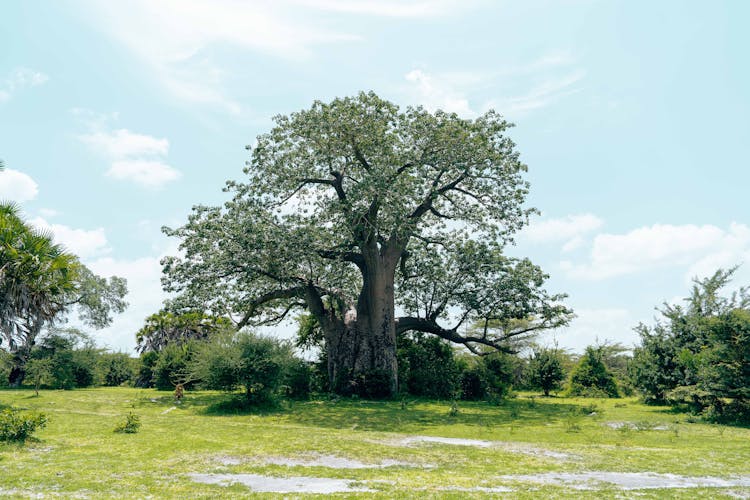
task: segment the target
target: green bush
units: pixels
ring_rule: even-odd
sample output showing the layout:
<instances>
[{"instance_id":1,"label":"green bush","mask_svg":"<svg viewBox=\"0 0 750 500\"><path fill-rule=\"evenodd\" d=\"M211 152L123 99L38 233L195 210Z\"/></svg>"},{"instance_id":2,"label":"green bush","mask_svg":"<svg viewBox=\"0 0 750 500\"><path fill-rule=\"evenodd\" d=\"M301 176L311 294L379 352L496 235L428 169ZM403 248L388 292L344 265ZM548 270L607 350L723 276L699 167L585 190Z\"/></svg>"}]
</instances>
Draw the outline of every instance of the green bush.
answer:
<instances>
[{"instance_id":1,"label":"green bush","mask_svg":"<svg viewBox=\"0 0 750 500\"><path fill-rule=\"evenodd\" d=\"M475 365L474 366L466 367L461 371L460 381L461 399L468 400L480 400L487 396L487 388L480 365Z\"/></svg>"},{"instance_id":2,"label":"green bush","mask_svg":"<svg viewBox=\"0 0 750 500\"><path fill-rule=\"evenodd\" d=\"M481 358L482 371L485 381L487 396L494 398L504 398L509 395L511 390L517 365L520 361L514 356L500 352L496 352Z\"/></svg>"},{"instance_id":3,"label":"green bush","mask_svg":"<svg viewBox=\"0 0 750 500\"><path fill-rule=\"evenodd\" d=\"M199 346L197 342L188 341L190 342L169 344L160 351L153 367L153 383L155 388L159 390L173 390L176 384L183 383L186 389L192 388L194 384L189 374L192 361L194 355Z\"/></svg>"},{"instance_id":4,"label":"green bush","mask_svg":"<svg viewBox=\"0 0 750 500\"><path fill-rule=\"evenodd\" d=\"M460 370L460 394L462 400L478 400L489 399L497 401L508 396L512 387L520 360L509 354L495 352L485 356L463 355L458 360L458 366Z\"/></svg>"},{"instance_id":5,"label":"green bush","mask_svg":"<svg viewBox=\"0 0 750 500\"><path fill-rule=\"evenodd\" d=\"M571 373L570 383L568 394L572 396L593 397L619 397L619 391L614 376L606 367L602 359L603 354L602 347L589 346L580 360Z\"/></svg>"},{"instance_id":6,"label":"green bush","mask_svg":"<svg viewBox=\"0 0 750 500\"><path fill-rule=\"evenodd\" d=\"M30 438L36 429L45 427L47 422L47 418L45 414L36 412L22 413L16 410L3 410L0 414L0 441L17 442L23 442Z\"/></svg>"},{"instance_id":7,"label":"green bush","mask_svg":"<svg viewBox=\"0 0 750 500\"><path fill-rule=\"evenodd\" d=\"M135 380L135 387L148 388L154 387L154 370L159 357L158 353L154 351L143 352L138 360L137 374Z\"/></svg>"},{"instance_id":8,"label":"green bush","mask_svg":"<svg viewBox=\"0 0 750 500\"><path fill-rule=\"evenodd\" d=\"M4 351L0 349L0 388L4 388L8 386L8 381L11 369L11 355Z\"/></svg>"},{"instance_id":9,"label":"green bush","mask_svg":"<svg viewBox=\"0 0 750 500\"><path fill-rule=\"evenodd\" d=\"M130 434L137 433L141 426L140 417L132 412L124 416L122 420L118 422L114 429L114 432L119 433L126 433Z\"/></svg>"},{"instance_id":10,"label":"green bush","mask_svg":"<svg viewBox=\"0 0 750 500\"><path fill-rule=\"evenodd\" d=\"M106 386L119 386L125 383L133 381L134 375L134 359L124 353L102 353L98 360L98 367L100 375L101 383Z\"/></svg>"},{"instance_id":11,"label":"green bush","mask_svg":"<svg viewBox=\"0 0 750 500\"><path fill-rule=\"evenodd\" d=\"M289 370L296 362L291 348L288 344L272 338L259 336L249 333L241 333L234 336L217 336L211 341L200 345L190 365L191 379L199 380L203 388L232 391L240 387L244 388L246 400L251 404L259 404L272 403L287 377Z\"/></svg>"},{"instance_id":12,"label":"green bush","mask_svg":"<svg viewBox=\"0 0 750 500\"><path fill-rule=\"evenodd\" d=\"M312 389L314 367L312 363L299 359L293 359L287 368L284 383L286 390L286 395L292 398L299 399L305 399L309 397Z\"/></svg>"},{"instance_id":13,"label":"green bush","mask_svg":"<svg viewBox=\"0 0 750 500\"><path fill-rule=\"evenodd\" d=\"M399 385L401 389L415 396L420 396L432 398L449 399L454 397L459 385L459 369L454 358L452 347L446 341L434 336L415 335L414 337L402 336L398 340Z\"/></svg>"}]
</instances>

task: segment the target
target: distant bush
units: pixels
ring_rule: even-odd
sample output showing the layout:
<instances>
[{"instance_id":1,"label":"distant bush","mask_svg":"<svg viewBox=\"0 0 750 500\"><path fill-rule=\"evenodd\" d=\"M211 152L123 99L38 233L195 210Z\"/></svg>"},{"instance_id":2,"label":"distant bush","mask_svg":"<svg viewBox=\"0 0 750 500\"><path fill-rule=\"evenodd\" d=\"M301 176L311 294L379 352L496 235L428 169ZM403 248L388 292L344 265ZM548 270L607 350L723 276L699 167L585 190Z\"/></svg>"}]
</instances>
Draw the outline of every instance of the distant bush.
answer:
<instances>
[{"instance_id":1,"label":"distant bush","mask_svg":"<svg viewBox=\"0 0 750 500\"><path fill-rule=\"evenodd\" d=\"M458 363L460 370L460 395L463 400L477 400L488 399L496 401L509 395L516 375L517 365L521 362L517 357L500 352L496 352L483 356L466 355L459 358Z\"/></svg>"},{"instance_id":2,"label":"distant bush","mask_svg":"<svg viewBox=\"0 0 750 500\"><path fill-rule=\"evenodd\" d=\"M35 412L25 413L15 410L3 410L0 414L0 441L15 442L23 442L30 438L36 429L45 427L47 422L47 418L45 414Z\"/></svg>"},{"instance_id":3,"label":"distant bush","mask_svg":"<svg viewBox=\"0 0 750 500\"><path fill-rule=\"evenodd\" d=\"M135 373L135 364L138 362L125 353L103 353L99 356L98 363L98 367L99 375L102 385L109 386L119 386L133 381Z\"/></svg>"},{"instance_id":4,"label":"distant bush","mask_svg":"<svg viewBox=\"0 0 750 500\"><path fill-rule=\"evenodd\" d=\"M569 389L568 394L572 396L593 397L619 397L619 393L616 381L613 375L606 367L602 359L603 356L602 347L588 346L585 351L579 362L574 368L571 374Z\"/></svg>"},{"instance_id":5,"label":"distant bush","mask_svg":"<svg viewBox=\"0 0 750 500\"><path fill-rule=\"evenodd\" d=\"M135 379L135 387L148 388L154 387L154 370L159 357L158 353L154 351L148 351L143 353L142 353L137 363L137 373Z\"/></svg>"},{"instance_id":6,"label":"distant bush","mask_svg":"<svg viewBox=\"0 0 750 500\"><path fill-rule=\"evenodd\" d=\"M137 433L141 426L140 417L132 412L124 416L122 420L114 427L114 432L119 433L126 433L130 434Z\"/></svg>"},{"instance_id":7,"label":"distant bush","mask_svg":"<svg viewBox=\"0 0 750 500\"><path fill-rule=\"evenodd\" d=\"M291 369L296 363L290 344L278 340L249 333L241 333L233 336L221 335L199 346L190 365L190 379L199 380L202 387L227 391L243 388L246 400L252 404L263 404L273 402Z\"/></svg>"},{"instance_id":8,"label":"distant bush","mask_svg":"<svg viewBox=\"0 0 750 500\"><path fill-rule=\"evenodd\" d=\"M308 398L311 392L313 383L314 364L297 358L291 360L285 371L286 372L283 384L287 396L296 399L304 399Z\"/></svg>"}]
</instances>

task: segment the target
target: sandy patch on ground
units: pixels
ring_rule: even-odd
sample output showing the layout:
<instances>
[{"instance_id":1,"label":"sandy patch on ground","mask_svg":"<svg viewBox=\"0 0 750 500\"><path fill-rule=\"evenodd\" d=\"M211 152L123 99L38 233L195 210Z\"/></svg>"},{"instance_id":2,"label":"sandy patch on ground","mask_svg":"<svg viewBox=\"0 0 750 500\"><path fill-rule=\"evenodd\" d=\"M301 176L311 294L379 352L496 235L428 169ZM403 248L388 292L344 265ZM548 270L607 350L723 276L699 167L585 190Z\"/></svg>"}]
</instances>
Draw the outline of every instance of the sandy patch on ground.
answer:
<instances>
[{"instance_id":1,"label":"sandy patch on ground","mask_svg":"<svg viewBox=\"0 0 750 500\"><path fill-rule=\"evenodd\" d=\"M594 490L614 486L626 490L668 488L717 488L750 487L750 477L741 477L728 479L713 477L692 477L669 474L661 474L649 472L614 472L591 471L578 473L556 472L539 474L498 476L499 480L510 481L527 482L547 485L562 486L569 488L583 490Z\"/></svg>"},{"instance_id":2,"label":"sandy patch on ground","mask_svg":"<svg viewBox=\"0 0 750 500\"><path fill-rule=\"evenodd\" d=\"M238 483L244 485L257 492L290 493L314 493L327 494L343 492L365 492L374 490L355 485L357 481L341 479L310 477L289 477L285 478L264 476L253 474L189 474L190 478L194 481L206 484L213 484L225 486Z\"/></svg>"},{"instance_id":3,"label":"sandy patch on ground","mask_svg":"<svg viewBox=\"0 0 750 500\"><path fill-rule=\"evenodd\" d=\"M508 442L455 438L428 436L409 436L391 443L401 446L412 446L425 443L432 444L438 444L458 446L468 446L482 448L486 448L497 447L509 452L551 458L558 460L568 460L580 458L573 454L546 449L518 442Z\"/></svg>"}]
</instances>

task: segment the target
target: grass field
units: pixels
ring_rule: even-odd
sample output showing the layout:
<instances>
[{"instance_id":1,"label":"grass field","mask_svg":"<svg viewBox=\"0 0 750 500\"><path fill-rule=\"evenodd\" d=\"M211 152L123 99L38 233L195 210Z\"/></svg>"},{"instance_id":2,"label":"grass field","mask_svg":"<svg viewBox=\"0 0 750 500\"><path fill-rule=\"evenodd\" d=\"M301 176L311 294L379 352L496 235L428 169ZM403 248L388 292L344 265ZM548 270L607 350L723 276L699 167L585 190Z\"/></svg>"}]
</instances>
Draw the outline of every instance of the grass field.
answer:
<instances>
[{"instance_id":1,"label":"grass field","mask_svg":"<svg viewBox=\"0 0 750 500\"><path fill-rule=\"evenodd\" d=\"M188 392L178 406L170 393L124 388L102 388L86 390L56 391L0 391L0 406L43 411L49 416L49 425L24 445L0 444L0 497L232 498L260 496L297 497L303 493L259 493L256 489L281 482L273 478L289 478L316 491L344 490L338 496L372 498L478 498L501 496L516 498L600 498L604 497L675 498L750 498L750 429L690 422L689 415L639 404L635 399L607 400L551 398L534 398L523 394L499 405L460 402L454 415L448 402L407 401L377 402L347 400L292 402L272 411L236 413L221 404L228 396L210 392ZM143 426L137 434L116 434L113 427L130 411L139 415ZM460 438L473 441L434 440L429 437ZM237 481L254 481L253 489ZM327 483L301 478L328 478Z\"/></svg>"}]
</instances>

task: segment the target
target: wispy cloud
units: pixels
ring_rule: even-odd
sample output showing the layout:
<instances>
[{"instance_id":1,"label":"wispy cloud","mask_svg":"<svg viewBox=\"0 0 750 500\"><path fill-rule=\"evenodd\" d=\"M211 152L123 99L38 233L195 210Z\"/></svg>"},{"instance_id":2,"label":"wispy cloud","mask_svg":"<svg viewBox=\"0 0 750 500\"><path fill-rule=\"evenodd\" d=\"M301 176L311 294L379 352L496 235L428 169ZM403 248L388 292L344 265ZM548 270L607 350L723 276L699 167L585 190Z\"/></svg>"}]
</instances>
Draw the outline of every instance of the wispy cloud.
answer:
<instances>
[{"instance_id":1,"label":"wispy cloud","mask_svg":"<svg viewBox=\"0 0 750 500\"><path fill-rule=\"evenodd\" d=\"M585 77L585 71L577 67L577 61L569 51L552 51L526 64L506 66L497 70L433 72L423 69L414 69L403 76L408 83L402 90L410 101L419 103L431 110L440 109L457 113L462 116L470 118L490 109L494 109L506 115L516 116L528 113L551 105L567 96L580 91ZM508 96L492 98L482 97L482 93L491 88L506 92Z\"/></svg>"},{"instance_id":2,"label":"wispy cloud","mask_svg":"<svg viewBox=\"0 0 750 500\"><path fill-rule=\"evenodd\" d=\"M90 130L89 133L78 135L79 140L96 152L106 157L111 163L106 175L117 180L131 181L146 188L159 188L181 177L181 172L163 161L169 150L169 141L165 138L159 138L145 134L137 133L124 128L111 130L107 116L90 111L77 109L72 112L82 118Z\"/></svg>"},{"instance_id":3,"label":"wispy cloud","mask_svg":"<svg viewBox=\"0 0 750 500\"><path fill-rule=\"evenodd\" d=\"M465 9L479 2L470 0L416 0L391 1L363 0L354 1L348 0L294 0L292 3L302 6L326 11L362 15L401 18L413 18L438 17L452 14Z\"/></svg>"},{"instance_id":4,"label":"wispy cloud","mask_svg":"<svg viewBox=\"0 0 750 500\"><path fill-rule=\"evenodd\" d=\"M163 138L156 138L148 135L135 133L125 129L119 129L111 131L103 131L99 130L88 134L81 135L80 139L89 146L109 156L118 158L122 157L146 155L168 155L169 144L168 140Z\"/></svg>"},{"instance_id":5,"label":"wispy cloud","mask_svg":"<svg viewBox=\"0 0 750 500\"><path fill-rule=\"evenodd\" d=\"M114 162L105 175L118 180L129 180L148 188L158 188L181 177L181 173L174 168L158 160L123 160Z\"/></svg>"},{"instance_id":6,"label":"wispy cloud","mask_svg":"<svg viewBox=\"0 0 750 500\"><path fill-rule=\"evenodd\" d=\"M519 114L546 107L566 96L577 92L581 90L578 85L585 76L585 71L580 70L558 77L554 77L546 80L541 83L534 86L527 92L523 94L490 102L492 107L502 110L504 113L515 114Z\"/></svg>"},{"instance_id":7,"label":"wispy cloud","mask_svg":"<svg viewBox=\"0 0 750 500\"><path fill-rule=\"evenodd\" d=\"M115 37L138 57L169 92L184 100L217 106L231 113L240 113L241 107L225 89L223 66L212 58L212 49L218 46L227 46L292 60L309 59L315 45L357 40L359 36L315 27L309 17L295 14L289 2L238 2L230 0L217 0L210 2L198 0L166 0L155 2L148 0L136 0L125 3L113 2L91 2L94 20L108 33ZM332 2L327 8L332 9L345 7Z\"/></svg>"},{"instance_id":8,"label":"wispy cloud","mask_svg":"<svg viewBox=\"0 0 750 500\"><path fill-rule=\"evenodd\" d=\"M115 37L143 63L169 94L188 102L206 104L233 114L242 113L242 106L227 89L227 75L237 70L228 67L216 57L216 49L227 48L249 51L295 62L311 59L319 46L356 42L362 39L350 18L355 16L365 19L375 16L384 18L419 19L452 15L470 8L479 0L387 0L383 1L369 0L356 1L340 0L264 0L249 2L239 2L232 0L214 0L210 2L199 0L132 0L126 3L93 1L87 4L91 22L109 36ZM337 26L334 14L344 16Z\"/></svg>"},{"instance_id":9,"label":"wispy cloud","mask_svg":"<svg viewBox=\"0 0 750 500\"><path fill-rule=\"evenodd\" d=\"M0 102L10 100L15 93L23 89L41 85L48 81L49 77L45 74L28 68L16 68L10 73L0 85Z\"/></svg>"}]
</instances>

